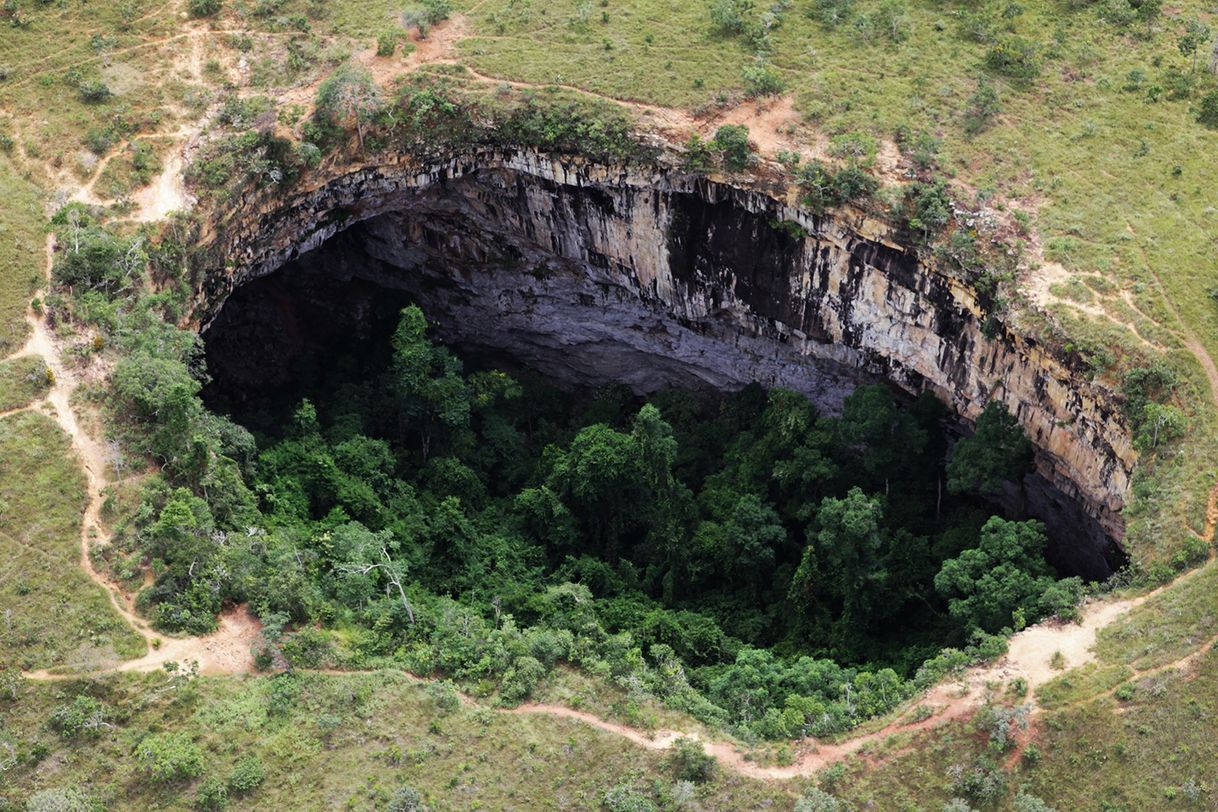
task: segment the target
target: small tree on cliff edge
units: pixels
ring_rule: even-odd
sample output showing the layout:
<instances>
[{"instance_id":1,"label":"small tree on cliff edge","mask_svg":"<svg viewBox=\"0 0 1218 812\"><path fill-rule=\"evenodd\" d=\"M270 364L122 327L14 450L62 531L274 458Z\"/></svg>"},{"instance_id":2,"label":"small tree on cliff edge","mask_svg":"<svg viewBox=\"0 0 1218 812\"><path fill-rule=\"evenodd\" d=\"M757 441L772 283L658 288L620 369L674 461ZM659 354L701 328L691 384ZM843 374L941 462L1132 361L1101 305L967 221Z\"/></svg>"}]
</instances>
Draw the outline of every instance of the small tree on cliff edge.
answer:
<instances>
[{"instance_id":1,"label":"small tree on cliff edge","mask_svg":"<svg viewBox=\"0 0 1218 812\"><path fill-rule=\"evenodd\" d=\"M317 100L317 110L319 115L336 125L345 125L354 120L361 149L364 145L363 124L372 118L382 108L380 94L368 70L359 64L347 63L338 68L319 88Z\"/></svg>"}]
</instances>

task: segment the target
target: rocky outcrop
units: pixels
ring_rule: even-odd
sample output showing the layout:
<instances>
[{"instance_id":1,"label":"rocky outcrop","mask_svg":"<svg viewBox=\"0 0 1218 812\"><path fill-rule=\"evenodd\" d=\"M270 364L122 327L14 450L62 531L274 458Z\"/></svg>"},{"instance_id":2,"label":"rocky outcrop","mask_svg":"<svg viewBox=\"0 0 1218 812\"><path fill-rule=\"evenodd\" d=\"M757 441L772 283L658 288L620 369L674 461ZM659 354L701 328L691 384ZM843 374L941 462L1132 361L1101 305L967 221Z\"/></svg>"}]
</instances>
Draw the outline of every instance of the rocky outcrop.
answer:
<instances>
[{"instance_id":1,"label":"rocky outcrop","mask_svg":"<svg viewBox=\"0 0 1218 812\"><path fill-rule=\"evenodd\" d=\"M548 373L575 381L618 380L643 391L674 383L734 387L752 380L799 389L829 411L860 381L883 379L909 393L932 389L967 425L991 399L1001 399L1017 416L1038 449L1038 473L1009 494L1011 506L1058 524L1056 559L1074 572L1099 576L1110 568L1111 543L1123 535L1121 513L1135 456L1126 426L1108 394L1038 342L988 318L984 299L964 281L921 261L888 224L850 208L819 215L798 207L782 188L746 187L661 167L606 166L530 152L485 150L424 168L405 160L334 171L280 200L253 194L220 223L211 254L224 260L204 275L197 311L201 325L209 323L235 288L300 258L300 267L405 290L422 303L444 337L545 367Z\"/></svg>"}]
</instances>

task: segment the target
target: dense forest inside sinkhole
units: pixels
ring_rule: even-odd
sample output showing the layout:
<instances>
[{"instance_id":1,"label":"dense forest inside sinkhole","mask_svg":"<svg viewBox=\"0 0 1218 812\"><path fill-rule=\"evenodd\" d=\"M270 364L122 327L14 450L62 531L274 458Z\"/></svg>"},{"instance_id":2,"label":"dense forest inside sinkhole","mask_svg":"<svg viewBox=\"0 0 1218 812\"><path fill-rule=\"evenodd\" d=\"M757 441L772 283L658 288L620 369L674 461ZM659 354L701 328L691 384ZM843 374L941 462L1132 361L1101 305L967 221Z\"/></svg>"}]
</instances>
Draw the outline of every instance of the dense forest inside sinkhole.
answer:
<instances>
[{"instance_id":1,"label":"dense forest inside sinkhole","mask_svg":"<svg viewBox=\"0 0 1218 812\"><path fill-rule=\"evenodd\" d=\"M260 332L241 319L242 300L261 296L263 309L294 310L284 291L261 281L239 291L206 335L214 437L235 467L203 473L208 500L155 480L145 488L141 509L118 529L108 564L117 576L134 577L149 559L157 576L138 601L158 627L171 631L208 632L224 602L249 602L268 627L258 664L392 666L449 677L510 704L524 699L556 667L571 665L653 694L711 724L766 738L837 732L893 707L950 668L1002 649L1000 634L1052 614L1071 614L1085 585L1045 562L1046 528L1036 520L1006 520L987 497L1031 468L1033 449L1012 416L996 403L985 411L972 436L951 444L945 407L929 393L904 403L882 384L858 387L838 417L820 415L802 394L754 385L737 392L660 391L642 398L619 386L561 389L540 370L443 346L431 338L425 313L388 292L347 323L277 321ZM177 464L179 479L192 477L189 450Z\"/></svg>"}]
</instances>

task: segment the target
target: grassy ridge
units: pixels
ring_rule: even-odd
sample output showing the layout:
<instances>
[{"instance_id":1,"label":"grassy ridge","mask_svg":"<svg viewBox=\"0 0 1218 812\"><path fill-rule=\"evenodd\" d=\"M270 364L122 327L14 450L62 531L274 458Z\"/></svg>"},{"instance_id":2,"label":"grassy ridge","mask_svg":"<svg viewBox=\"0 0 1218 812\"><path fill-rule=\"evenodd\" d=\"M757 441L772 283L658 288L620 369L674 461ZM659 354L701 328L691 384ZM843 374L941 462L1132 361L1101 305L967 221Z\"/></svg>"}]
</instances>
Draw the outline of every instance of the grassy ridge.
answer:
<instances>
[{"instance_id":1,"label":"grassy ridge","mask_svg":"<svg viewBox=\"0 0 1218 812\"><path fill-rule=\"evenodd\" d=\"M143 654L145 643L113 610L102 589L87 578L79 563L79 526L84 499L84 477L71 453L66 436L44 415L28 412L0 419L0 563L0 605L11 612L0 625L0 660L26 669L56 667L89 667Z\"/></svg>"}]
</instances>

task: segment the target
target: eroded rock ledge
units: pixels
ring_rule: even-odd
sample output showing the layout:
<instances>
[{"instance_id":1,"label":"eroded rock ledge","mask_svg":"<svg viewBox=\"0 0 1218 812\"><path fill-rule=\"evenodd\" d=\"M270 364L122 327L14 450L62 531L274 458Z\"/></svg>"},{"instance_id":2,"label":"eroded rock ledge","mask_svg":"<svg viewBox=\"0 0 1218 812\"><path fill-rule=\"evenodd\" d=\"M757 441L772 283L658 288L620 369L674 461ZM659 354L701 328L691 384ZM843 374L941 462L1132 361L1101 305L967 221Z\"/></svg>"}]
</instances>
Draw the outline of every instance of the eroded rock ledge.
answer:
<instances>
[{"instance_id":1,"label":"eroded rock ledge","mask_svg":"<svg viewBox=\"0 0 1218 812\"><path fill-rule=\"evenodd\" d=\"M829 411L861 380L884 379L911 393L931 388L967 423L992 399L999 398L1016 414L1037 447L1038 472L1008 494L1009 509L1043 518L1058 529L1052 556L1060 566L1095 578L1108 573L1124 530L1121 515L1135 458L1127 427L1109 394L1033 339L993 321L985 333L985 300L964 282L920 261L887 224L850 208L819 216L799 207L778 188L739 186L663 167L606 166L524 150L482 150L424 167L407 158L326 171L283 198L251 193L218 224L208 255L217 258L203 275L196 313L201 327L211 323L233 289L300 258L302 267L404 289L422 301L444 338L507 354L574 381L618 380L643 391L678 382L733 388L752 380L799 389Z\"/></svg>"}]
</instances>

